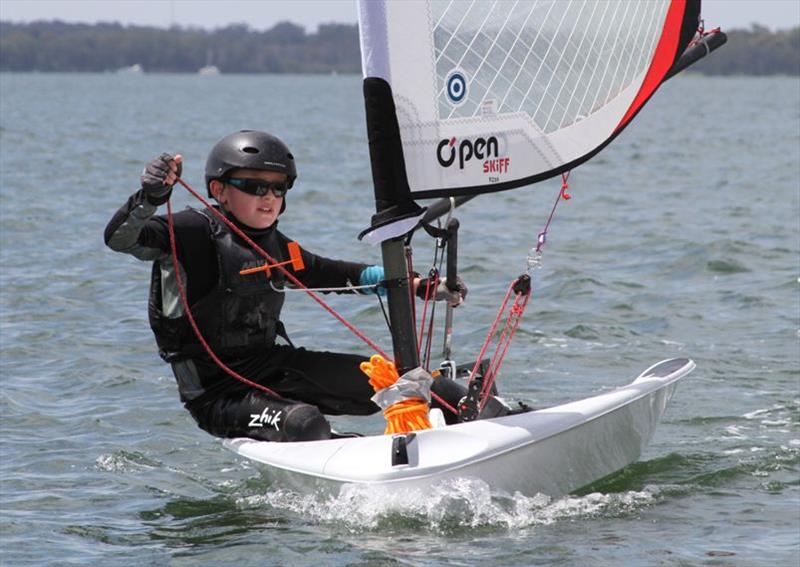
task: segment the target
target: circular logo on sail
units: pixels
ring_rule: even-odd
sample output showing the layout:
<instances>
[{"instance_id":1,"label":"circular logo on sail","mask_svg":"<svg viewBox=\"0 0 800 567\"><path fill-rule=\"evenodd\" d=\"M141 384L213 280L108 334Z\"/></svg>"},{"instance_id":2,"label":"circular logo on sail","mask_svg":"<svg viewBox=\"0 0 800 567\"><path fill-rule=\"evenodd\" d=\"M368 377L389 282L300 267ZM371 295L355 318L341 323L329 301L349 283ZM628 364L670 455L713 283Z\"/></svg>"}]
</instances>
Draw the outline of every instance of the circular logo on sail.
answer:
<instances>
[{"instance_id":1,"label":"circular logo on sail","mask_svg":"<svg viewBox=\"0 0 800 567\"><path fill-rule=\"evenodd\" d=\"M464 73L458 69L449 74L446 80L446 90L448 98L452 104L457 105L461 104L466 99L467 83Z\"/></svg>"}]
</instances>

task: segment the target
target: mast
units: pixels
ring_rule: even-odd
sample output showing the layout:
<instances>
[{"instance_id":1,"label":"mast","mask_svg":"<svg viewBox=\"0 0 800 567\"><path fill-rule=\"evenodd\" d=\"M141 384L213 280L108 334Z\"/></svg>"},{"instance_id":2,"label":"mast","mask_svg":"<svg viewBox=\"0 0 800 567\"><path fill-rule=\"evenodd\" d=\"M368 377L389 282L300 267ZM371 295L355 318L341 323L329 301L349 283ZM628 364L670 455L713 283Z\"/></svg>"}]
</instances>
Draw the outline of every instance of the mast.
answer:
<instances>
[{"instance_id":1,"label":"mast","mask_svg":"<svg viewBox=\"0 0 800 567\"><path fill-rule=\"evenodd\" d=\"M419 366L416 333L413 316L413 295L409 287L411 282L407 264L404 241L409 223L416 225L416 220L425 212L411 199L395 107L390 85L382 79L367 76L363 86L365 102L367 129L376 207L376 213L372 218L370 232L383 231L386 236L381 243L383 263L388 290L388 303L395 363L400 374Z\"/></svg>"}]
</instances>

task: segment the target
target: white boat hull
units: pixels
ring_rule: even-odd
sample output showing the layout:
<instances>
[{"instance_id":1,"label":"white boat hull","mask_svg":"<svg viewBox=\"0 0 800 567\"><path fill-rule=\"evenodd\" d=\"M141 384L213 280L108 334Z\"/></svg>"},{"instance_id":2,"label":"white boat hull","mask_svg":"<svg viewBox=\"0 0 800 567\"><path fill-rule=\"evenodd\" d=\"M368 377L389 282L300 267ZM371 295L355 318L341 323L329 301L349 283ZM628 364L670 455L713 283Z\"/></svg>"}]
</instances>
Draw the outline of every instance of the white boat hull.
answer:
<instances>
[{"instance_id":1,"label":"white boat hull","mask_svg":"<svg viewBox=\"0 0 800 567\"><path fill-rule=\"evenodd\" d=\"M418 432L406 439L407 464L392 464L393 436L384 435L297 443L272 443L243 438L225 440L224 445L242 456L286 472L293 482L335 485L349 483L419 488L453 478L479 478L493 489L509 493L561 495L585 486L636 461L652 437L679 380L694 369L695 363L688 359L672 359L653 365L629 385L589 398L554 407L515 415L460 424Z\"/></svg>"}]
</instances>

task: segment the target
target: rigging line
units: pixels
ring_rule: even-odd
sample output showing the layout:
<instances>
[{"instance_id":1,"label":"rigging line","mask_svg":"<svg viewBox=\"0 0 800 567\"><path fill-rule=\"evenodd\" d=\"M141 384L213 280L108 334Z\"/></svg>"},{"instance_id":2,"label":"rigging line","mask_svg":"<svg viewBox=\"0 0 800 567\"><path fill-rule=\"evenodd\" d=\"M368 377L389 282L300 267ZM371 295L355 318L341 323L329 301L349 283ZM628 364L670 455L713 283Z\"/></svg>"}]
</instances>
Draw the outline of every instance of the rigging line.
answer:
<instances>
[{"instance_id":1,"label":"rigging line","mask_svg":"<svg viewBox=\"0 0 800 567\"><path fill-rule=\"evenodd\" d=\"M514 287L515 282L512 282L509 287L495 318L492 324L479 354L469 376L469 382L473 381L480 367L480 363L487 351L502 316L505 310Z\"/></svg>"},{"instance_id":2,"label":"rigging line","mask_svg":"<svg viewBox=\"0 0 800 567\"><path fill-rule=\"evenodd\" d=\"M436 237L434 247L434 254L431 267L428 274L428 283L435 273L435 279L432 294L429 287L426 287L426 293L422 320L420 326L420 334L418 340L418 356L422 354L421 359L426 370L430 370L430 364L433 339L433 332L435 320L436 304L435 298L432 302L431 306L430 319L426 329L425 319L426 321L427 308L432 296L434 297L439 284L442 280L440 276L445 257L444 248L446 241L441 237ZM450 222L455 205L455 201L453 197L450 197L450 208L445 226ZM441 219L437 219L437 223L440 229L442 225ZM425 338L425 349L422 348L423 335Z\"/></svg>"},{"instance_id":3,"label":"rigging line","mask_svg":"<svg viewBox=\"0 0 800 567\"><path fill-rule=\"evenodd\" d=\"M431 309L430 320L428 331L426 338L426 346L425 353L426 369L429 369L431 357L436 309L437 305L434 299ZM435 257L438 256L438 265L436 266L437 274L441 274L445 256L443 250L440 256L438 255L439 249L438 244L437 247ZM438 282L442 281L440 277L437 277L437 289L438 287ZM434 294L436 290L434 287Z\"/></svg>"},{"instance_id":4,"label":"rigging line","mask_svg":"<svg viewBox=\"0 0 800 567\"><path fill-rule=\"evenodd\" d=\"M510 341L510 334L511 330L514 325L514 317L517 313L519 302L519 295L516 295L499 337L493 354L484 376L484 391L486 388L486 382L492 381L497 374L508 347L508 341Z\"/></svg>"},{"instance_id":5,"label":"rigging line","mask_svg":"<svg viewBox=\"0 0 800 567\"><path fill-rule=\"evenodd\" d=\"M435 290L439 280L438 273L434 274L432 270L426 279L426 284L422 315L420 325L420 331L417 343L417 353L419 357L422 350L422 344L429 302L432 296L431 293L435 294Z\"/></svg>"},{"instance_id":6,"label":"rigging line","mask_svg":"<svg viewBox=\"0 0 800 567\"><path fill-rule=\"evenodd\" d=\"M314 288L298 289L290 287L279 288L275 287L274 282L270 279L269 284L273 291L280 293L295 292L304 292L308 291L319 292L355 291L366 289L377 289L381 284L371 284L356 286L328 287Z\"/></svg>"},{"instance_id":7,"label":"rigging line","mask_svg":"<svg viewBox=\"0 0 800 567\"><path fill-rule=\"evenodd\" d=\"M437 394L431 390L430 394L432 400L436 400L441 406L449 411L454 415L458 416L458 410ZM416 304L413 292L413 285L408 286L412 308L412 318L414 329L416 331ZM410 247L406 247L406 254L407 274L413 274L413 259L412 250ZM384 310L384 314L389 324L390 333L393 335L388 317ZM383 303L381 300L381 305L383 308Z\"/></svg>"},{"instance_id":8,"label":"rigging line","mask_svg":"<svg viewBox=\"0 0 800 567\"><path fill-rule=\"evenodd\" d=\"M250 380L231 369L218 357L203 336L195 320L190 307L185 287L182 280L178 259L171 200L167 200L167 204L169 236L173 267L175 274L176 282L185 314L197 338L207 353L216 364L225 372L232 377L247 385L262 391L278 399L286 399L273 390Z\"/></svg>"},{"instance_id":9,"label":"rigging line","mask_svg":"<svg viewBox=\"0 0 800 567\"><path fill-rule=\"evenodd\" d=\"M485 378L482 393L480 398L480 410L486 405L492 387L498 375L513 338L519 326L523 314L531 295L530 290L521 301L518 294L511 309L507 323L507 329L503 329L507 335L501 349L501 344L499 341L495 353L496 356L489 365L490 369Z\"/></svg>"},{"instance_id":10,"label":"rigging line","mask_svg":"<svg viewBox=\"0 0 800 567\"><path fill-rule=\"evenodd\" d=\"M525 291L516 287L526 276L530 287L530 271L540 265L540 260L546 240L546 236L555 213L558 204L562 198L566 200L571 198L566 192L569 186L568 181L570 171L562 173L562 185L544 228L538 235L535 253L529 252L527 259L527 275L516 278L510 285L492 324L469 376L469 383L475 379L481 363L491 343L501 319L508 305L512 292L516 295L489 364L484 375L485 382L481 391L481 410L484 406L489 391L497 376L510 346L511 341L518 327L522 316L532 294L532 286Z\"/></svg>"},{"instance_id":11,"label":"rigging line","mask_svg":"<svg viewBox=\"0 0 800 567\"><path fill-rule=\"evenodd\" d=\"M569 186L568 182L570 171L562 173L562 185L560 191L557 196L543 230L539 234L537 238L537 244L535 250L535 257L528 256L528 272L533 267L537 267L545 245L547 240L547 234L558 205L562 198L566 201L572 197L566 192Z\"/></svg>"},{"instance_id":12,"label":"rigging line","mask_svg":"<svg viewBox=\"0 0 800 567\"><path fill-rule=\"evenodd\" d=\"M440 218L437 219L437 224L438 228L442 228L442 226L447 227L451 219L456 206L456 199L452 196L448 198L449 202L449 207L445 221L442 223Z\"/></svg>"},{"instance_id":13,"label":"rigging line","mask_svg":"<svg viewBox=\"0 0 800 567\"><path fill-rule=\"evenodd\" d=\"M414 296L413 278L417 276L413 269L413 250L410 245L410 239L405 248L406 269L408 276L408 284L409 300L411 304L412 323L415 333L416 331L417 315L416 308L416 304Z\"/></svg>"},{"instance_id":14,"label":"rigging line","mask_svg":"<svg viewBox=\"0 0 800 567\"><path fill-rule=\"evenodd\" d=\"M432 348L433 343L436 302L434 302L431 311L431 316L430 321L428 327L428 332L426 338L426 343L425 360L427 365L425 369L429 369L430 365Z\"/></svg>"},{"instance_id":15,"label":"rigging line","mask_svg":"<svg viewBox=\"0 0 800 567\"><path fill-rule=\"evenodd\" d=\"M424 368L429 371L430 367L430 355L432 347L432 339L435 317L436 299L432 299L426 292L426 305L429 301L431 304L431 310L430 317L426 330L424 318L421 327L421 333L425 338L425 344L424 349L421 350L422 354L421 358L424 363ZM440 280L437 276L433 293L435 298L436 289Z\"/></svg>"},{"instance_id":16,"label":"rigging line","mask_svg":"<svg viewBox=\"0 0 800 567\"><path fill-rule=\"evenodd\" d=\"M389 331L391 335L391 325L388 314L385 307L384 303L380 295L380 294L377 295L379 303L379 304Z\"/></svg>"},{"instance_id":17,"label":"rigging line","mask_svg":"<svg viewBox=\"0 0 800 567\"><path fill-rule=\"evenodd\" d=\"M518 289L514 290L515 296L508 315L493 355L488 365L484 375L484 379L493 381L498 374L504 358L510 345L511 340L526 306L530 295L531 288L526 291ZM487 389L485 382L484 389Z\"/></svg>"},{"instance_id":18,"label":"rigging line","mask_svg":"<svg viewBox=\"0 0 800 567\"><path fill-rule=\"evenodd\" d=\"M374 342L341 315L316 294L308 289L303 283L283 266L276 266L291 282L299 288L304 289L308 295L349 330L384 358L390 360L389 356ZM270 263L278 263L275 259L265 251L210 203L182 179L179 177L175 180L203 204L209 211L222 221L234 232Z\"/></svg>"}]
</instances>

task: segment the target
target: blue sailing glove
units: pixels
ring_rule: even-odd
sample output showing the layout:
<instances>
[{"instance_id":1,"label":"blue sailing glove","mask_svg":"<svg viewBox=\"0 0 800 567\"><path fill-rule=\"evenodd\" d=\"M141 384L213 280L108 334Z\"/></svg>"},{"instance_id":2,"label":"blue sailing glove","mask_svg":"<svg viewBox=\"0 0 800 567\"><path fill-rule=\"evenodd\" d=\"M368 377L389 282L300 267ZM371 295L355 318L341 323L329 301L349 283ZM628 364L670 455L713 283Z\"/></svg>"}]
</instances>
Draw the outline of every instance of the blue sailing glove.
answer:
<instances>
[{"instance_id":1,"label":"blue sailing glove","mask_svg":"<svg viewBox=\"0 0 800 567\"><path fill-rule=\"evenodd\" d=\"M379 285L384 279L384 268L381 266L368 266L362 270L359 279L359 285L363 286L370 285ZM365 293L370 293L377 294L383 297L386 295L386 288L382 286L378 286L367 290L361 290Z\"/></svg>"}]
</instances>

